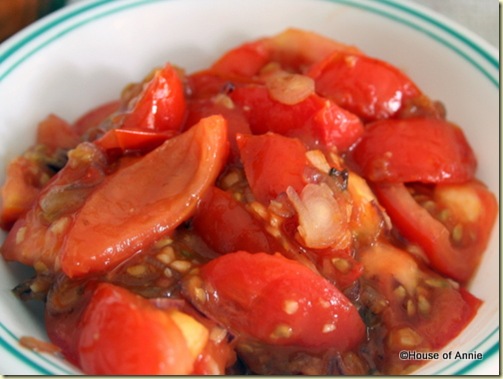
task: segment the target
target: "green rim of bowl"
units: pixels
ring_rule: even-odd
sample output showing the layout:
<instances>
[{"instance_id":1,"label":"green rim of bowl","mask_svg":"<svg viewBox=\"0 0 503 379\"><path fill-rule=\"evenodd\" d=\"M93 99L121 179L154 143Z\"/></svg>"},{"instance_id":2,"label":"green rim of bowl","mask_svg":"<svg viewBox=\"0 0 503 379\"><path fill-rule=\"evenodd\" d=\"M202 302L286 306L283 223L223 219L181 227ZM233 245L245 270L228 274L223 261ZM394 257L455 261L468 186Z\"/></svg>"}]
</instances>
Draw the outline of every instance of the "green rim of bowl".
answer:
<instances>
[{"instance_id":1,"label":"green rim of bowl","mask_svg":"<svg viewBox=\"0 0 503 379\"><path fill-rule=\"evenodd\" d=\"M405 1L389 0L366 0L362 1L346 0L319 0L355 8L384 17L404 25L426 35L454 52L477 69L488 80L499 89L499 78L497 74L490 73L490 69L499 72L499 59L496 54L480 45L471 35L456 24L452 27L443 23L437 15L430 11ZM92 0L81 2L69 7L64 8L40 20L0 45L0 64L4 63L12 56L31 42L35 41L60 24L63 29L53 36L31 47L13 62L8 62L8 66L0 72L0 82L4 79L24 61L28 59L49 44L72 31L101 18L149 3L173 0L135 0L118 2L111 0ZM60 374L74 374L71 370L53 361L43 354L35 352L27 352L19 348L19 338L0 321L0 348L4 349L13 358L18 360L38 373L45 375ZM499 352L499 342L491 343L492 338L499 341L499 326L494 331L476 346L474 350L482 349L485 360ZM444 374L451 370L455 370L454 375L460 375L468 373L484 360L467 362L456 361L439 370L435 374ZM100 11L77 22L70 22L77 16L84 15L96 9ZM67 26L63 25L68 22Z\"/></svg>"}]
</instances>

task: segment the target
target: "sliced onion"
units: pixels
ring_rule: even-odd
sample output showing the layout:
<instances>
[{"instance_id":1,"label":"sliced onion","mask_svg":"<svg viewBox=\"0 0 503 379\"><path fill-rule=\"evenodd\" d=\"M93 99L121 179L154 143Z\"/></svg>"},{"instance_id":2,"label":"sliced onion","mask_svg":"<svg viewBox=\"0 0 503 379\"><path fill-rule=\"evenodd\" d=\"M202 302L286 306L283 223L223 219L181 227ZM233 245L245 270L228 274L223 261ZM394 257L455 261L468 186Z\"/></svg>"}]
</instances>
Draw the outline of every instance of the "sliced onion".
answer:
<instances>
[{"instance_id":1,"label":"sliced onion","mask_svg":"<svg viewBox=\"0 0 503 379\"><path fill-rule=\"evenodd\" d=\"M303 188L300 198L296 192L291 186L286 191L289 198L298 214L299 222L298 231L304 245L309 248L323 248L332 247L338 249L343 249L349 246L351 239L351 234L348 226L346 209L337 202L331 189L325 183L315 184L310 183Z\"/></svg>"},{"instance_id":2,"label":"sliced onion","mask_svg":"<svg viewBox=\"0 0 503 379\"><path fill-rule=\"evenodd\" d=\"M266 85L269 91L271 98L285 105L294 105L301 102L314 93L315 89L315 83L313 79L304 75L288 73L283 71L278 71L269 76L266 81Z\"/></svg>"}]
</instances>

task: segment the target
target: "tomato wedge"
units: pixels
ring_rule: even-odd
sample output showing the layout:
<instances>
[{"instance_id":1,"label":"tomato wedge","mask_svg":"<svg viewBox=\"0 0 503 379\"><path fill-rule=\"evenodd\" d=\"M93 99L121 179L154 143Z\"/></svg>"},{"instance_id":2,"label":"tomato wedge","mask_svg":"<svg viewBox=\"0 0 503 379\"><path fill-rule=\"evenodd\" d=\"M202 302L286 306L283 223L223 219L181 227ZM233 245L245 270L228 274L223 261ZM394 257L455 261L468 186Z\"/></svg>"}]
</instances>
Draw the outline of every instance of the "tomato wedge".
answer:
<instances>
[{"instance_id":1,"label":"tomato wedge","mask_svg":"<svg viewBox=\"0 0 503 379\"><path fill-rule=\"evenodd\" d=\"M230 253L239 250L245 249L250 252L274 252L282 250L281 245L270 236L265 230L264 226L247 211L243 204L234 199L231 194L216 187L211 187L201 201L195 214L192 223L195 230L211 248L220 254Z\"/></svg>"},{"instance_id":2,"label":"tomato wedge","mask_svg":"<svg viewBox=\"0 0 503 379\"><path fill-rule=\"evenodd\" d=\"M5 258L18 260L26 264L43 266L43 271L63 270L69 277L83 276L109 269L155 241L159 236L167 234L192 215L197 203L209 186L213 184L227 157L227 133L225 120L220 116L213 116L202 120L187 132L167 141L161 146L144 156L125 163L114 174L106 175L105 159L93 144L81 144L73 153L74 163L65 166L43 190L36 206L16 222L2 249ZM131 186L134 181L142 185Z\"/></svg>"},{"instance_id":3,"label":"tomato wedge","mask_svg":"<svg viewBox=\"0 0 503 379\"><path fill-rule=\"evenodd\" d=\"M50 176L50 171L28 157L22 156L13 160L7 167L6 180L0 190L0 227L5 230L10 230L18 218L28 211L38 196L42 187L48 180Z\"/></svg>"},{"instance_id":4,"label":"tomato wedge","mask_svg":"<svg viewBox=\"0 0 503 379\"><path fill-rule=\"evenodd\" d=\"M159 132L162 131L179 131L182 126L186 116L186 103L183 83L176 69L168 63L163 68L159 69L154 72L153 77L146 85L142 92L134 99L132 107L126 114L121 127L125 129L139 130Z\"/></svg>"},{"instance_id":5,"label":"tomato wedge","mask_svg":"<svg viewBox=\"0 0 503 379\"><path fill-rule=\"evenodd\" d=\"M429 118L422 117L399 120L385 120L368 125L363 136L353 150L353 158L361 170L364 177L375 182L399 182L460 183L473 179L477 164L476 158L461 129L450 122Z\"/></svg>"},{"instance_id":6,"label":"tomato wedge","mask_svg":"<svg viewBox=\"0 0 503 379\"><path fill-rule=\"evenodd\" d=\"M270 58L269 53L266 47L264 38L256 41L246 43L230 50L221 57L211 66L210 70L215 73L229 77L250 77L258 73L263 66L268 63Z\"/></svg>"},{"instance_id":7,"label":"tomato wedge","mask_svg":"<svg viewBox=\"0 0 503 379\"><path fill-rule=\"evenodd\" d=\"M316 83L316 91L323 96L331 99L341 106L356 114L367 122L392 117L398 112L406 100L421 96L421 92L413 82L402 72L388 63L368 56L339 51L320 61L311 68L308 75L314 78Z\"/></svg>"},{"instance_id":8,"label":"tomato wedge","mask_svg":"<svg viewBox=\"0 0 503 379\"><path fill-rule=\"evenodd\" d=\"M259 136L251 135L238 134L237 138L241 159L243 163L247 179L254 195L257 200L267 205L280 194L286 191L289 186L292 186L296 191L300 192L305 185L304 174L305 167L307 166L306 149L302 142L297 139L285 137L274 133L267 133Z\"/></svg>"},{"instance_id":9,"label":"tomato wedge","mask_svg":"<svg viewBox=\"0 0 503 379\"><path fill-rule=\"evenodd\" d=\"M107 178L106 182L93 193L75 217L71 228L66 236L61 253L61 263L63 271L71 277L108 269L121 262L143 247L147 246L161 236L168 234L184 221L191 216L199 200L218 175L227 156L227 140L225 120L220 116L213 116L204 119L196 126L179 136L169 140L137 162L121 170ZM134 181L141 182L142 186L130 186Z\"/></svg>"},{"instance_id":10,"label":"tomato wedge","mask_svg":"<svg viewBox=\"0 0 503 379\"><path fill-rule=\"evenodd\" d=\"M97 286L79 323L79 335L78 350L80 367L88 374L95 375L156 375L191 374L195 358L191 353L184 334L175 321L172 314L156 308L149 301L122 288L108 283L102 283ZM203 335L207 330L201 325ZM192 319L196 325L197 321Z\"/></svg>"},{"instance_id":11,"label":"tomato wedge","mask_svg":"<svg viewBox=\"0 0 503 379\"><path fill-rule=\"evenodd\" d=\"M273 255L262 253L251 254L241 251L221 256L211 261L200 268L199 272L183 281L183 291L201 312L225 325L239 338L249 338L268 345L297 347L312 350L332 348L337 351L343 351L353 348L365 337L365 327L356 309L342 293L325 279L298 262L286 258L278 254Z\"/></svg>"},{"instance_id":12,"label":"tomato wedge","mask_svg":"<svg viewBox=\"0 0 503 379\"><path fill-rule=\"evenodd\" d=\"M376 195L398 229L405 237L421 246L428 258L430 265L436 270L461 282L465 282L469 280L475 271L483 253L487 246L492 228L496 220L498 207L495 197L485 186L478 182L473 181L464 184L438 185L434 188L433 193L424 202L425 208L419 204L403 184L377 184L373 186ZM436 218L425 207L433 207Z\"/></svg>"}]
</instances>

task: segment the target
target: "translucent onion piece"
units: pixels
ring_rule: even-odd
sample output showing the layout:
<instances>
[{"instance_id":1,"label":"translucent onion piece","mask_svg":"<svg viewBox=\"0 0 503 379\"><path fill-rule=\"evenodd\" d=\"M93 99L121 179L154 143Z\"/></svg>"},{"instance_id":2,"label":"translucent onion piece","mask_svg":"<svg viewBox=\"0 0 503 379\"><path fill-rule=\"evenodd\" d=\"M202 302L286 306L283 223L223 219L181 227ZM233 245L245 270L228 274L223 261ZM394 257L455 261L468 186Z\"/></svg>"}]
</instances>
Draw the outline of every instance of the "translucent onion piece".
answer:
<instances>
[{"instance_id":1,"label":"translucent onion piece","mask_svg":"<svg viewBox=\"0 0 503 379\"><path fill-rule=\"evenodd\" d=\"M317 184L306 184L299 198L299 196L291 186L286 191L289 198L298 214L299 222L298 231L304 245L309 248L322 248L333 247L339 249L347 248L351 240L351 235L348 226L346 209L340 205L334 197L334 194L327 184L323 183Z\"/></svg>"}]
</instances>

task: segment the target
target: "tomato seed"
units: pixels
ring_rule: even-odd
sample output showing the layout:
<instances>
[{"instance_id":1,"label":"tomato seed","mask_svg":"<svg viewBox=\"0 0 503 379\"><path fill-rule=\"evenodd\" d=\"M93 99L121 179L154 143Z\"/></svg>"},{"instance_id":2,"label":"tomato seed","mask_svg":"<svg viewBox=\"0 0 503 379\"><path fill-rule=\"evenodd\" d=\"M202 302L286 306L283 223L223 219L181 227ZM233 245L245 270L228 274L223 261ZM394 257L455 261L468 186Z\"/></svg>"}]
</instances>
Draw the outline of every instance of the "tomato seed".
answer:
<instances>
[{"instance_id":1,"label":"tomato seed","mask_svg":"<svg viewBox=\"0 0 503 379\"><path fill-rule=\"evenodd\" d=\"M26 233L27 228L24 226L19 228L16 234L16 236L15 240L16 244L19 244L24 241Z\"/></svg>"},{"instance_id":2,"label":"tomato seed","mask_svg":"<svg viewBox=\"0 0 503 379\"><path fill-rule=\"evenodd\" d=\"M183 260L174 260L170 265L171 268L181 273L185 273L186 272L191 268L191 264L189 261Z\"/></svg>"},{"instance_id":3,"label":"tomato seed","mask_svg":"<svg viewBox=\"0 0 503 379\"><path fill-rule=\"evenodd\" d=\"M277 325L273 332L270 336L270 338L274 339L287 338L291 337L293 333L293 329L288 325L284 324L281 324Z\"/></svg>"},{"instance_id":4,"label":"tomato seed","mask_svg":"<svg viewBox=\"0 0 503 379\"><path fill-rule=\"evenodd\" d=\"M297 301L293 300L285 300L284 302L283 309L288 315L292 315L296 313L298 311L299 305Z\"/></svg>"},{"instance_id":5,"label":"tomato seed","mask_svg":"<svg viewBox=\"0 0 503 379\"><path fill-rule=\"evenodd\" d=\"M429 301L423 295L419 295L418 298L418 307L421 314L425 315L429 313L431 309L431 305Z\"/></svg>"},{"instance_id":6,"label":"tomato seed","mask_svg":"<svg viewBox=\"0 0 503 379\"><path fill-rule=\"evenodd\" d=\"M135 265L127 268L127 273L132 276L135 277L140 277L144 275L147 271L147 267L144 265Z\"/></svg>"}]
</instances>

